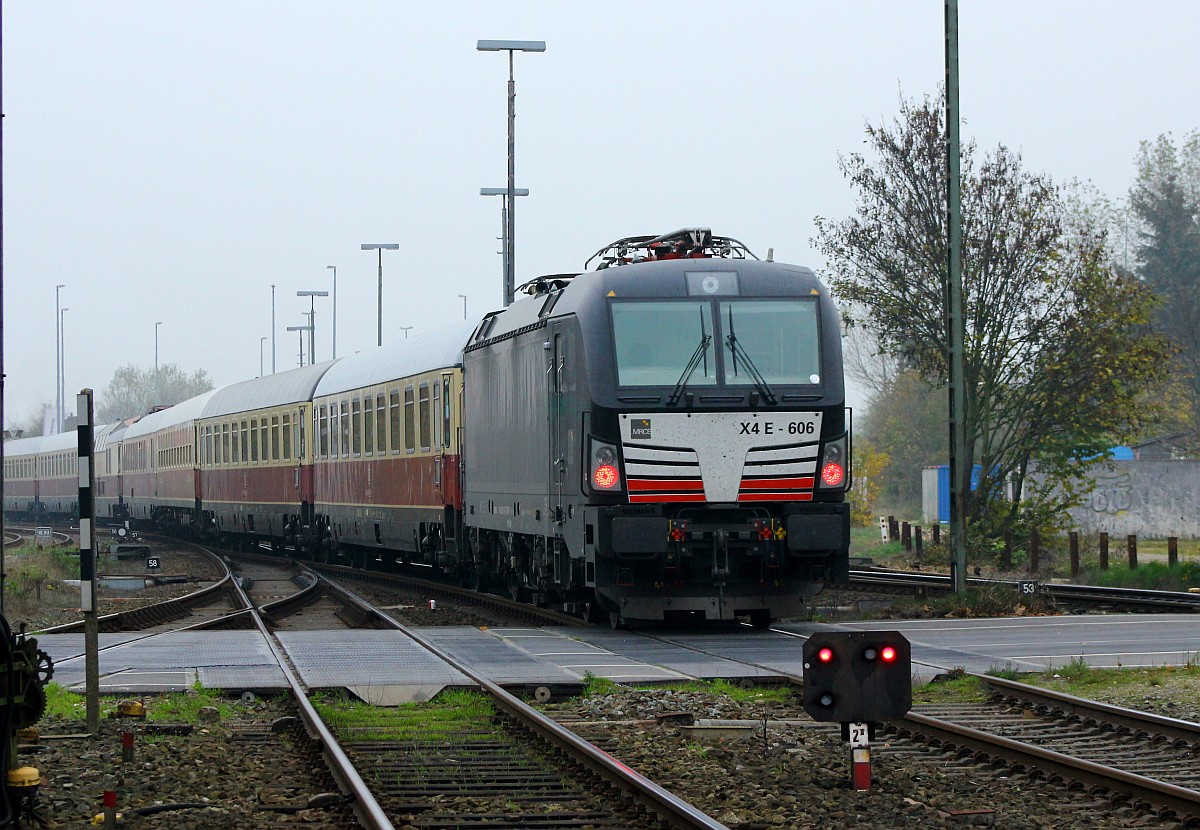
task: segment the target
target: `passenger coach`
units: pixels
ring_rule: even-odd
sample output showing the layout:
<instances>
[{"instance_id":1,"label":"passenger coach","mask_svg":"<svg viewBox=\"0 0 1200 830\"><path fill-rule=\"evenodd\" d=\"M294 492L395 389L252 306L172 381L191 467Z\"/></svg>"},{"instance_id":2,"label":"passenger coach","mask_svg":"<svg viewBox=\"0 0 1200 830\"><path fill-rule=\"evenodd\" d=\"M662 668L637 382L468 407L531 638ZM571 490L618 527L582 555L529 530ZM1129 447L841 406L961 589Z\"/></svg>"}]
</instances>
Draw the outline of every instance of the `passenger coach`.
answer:
<instances>
[{"instance_id":1,"label":"passenger coach","mask_svg":"<svg viewBox=\"0 0 1200 830\"><path fill-rule=\"evenodd\" d=\"M460 503L460 404L462 384L462 347L475 325L463 323L402 340L381 349L340 359L323 375L314 393L315 444L314 481L316 523L332 551L351 544L364 551L374 548L399 553L400 560L454 569L456 559L446 551L455 550L460 532L457 509Z\"/></svg>"}]
</instances>

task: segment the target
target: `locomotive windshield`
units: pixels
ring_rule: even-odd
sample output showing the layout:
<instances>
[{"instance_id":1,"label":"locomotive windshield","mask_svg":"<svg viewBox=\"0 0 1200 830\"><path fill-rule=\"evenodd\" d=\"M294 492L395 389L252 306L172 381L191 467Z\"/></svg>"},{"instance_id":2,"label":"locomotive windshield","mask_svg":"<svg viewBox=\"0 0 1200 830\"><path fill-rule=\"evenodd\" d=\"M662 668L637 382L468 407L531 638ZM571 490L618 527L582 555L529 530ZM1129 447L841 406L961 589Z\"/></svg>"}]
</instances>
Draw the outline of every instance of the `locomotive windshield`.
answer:
<instances>
[{"instance_id":1,"label":"locomotive windshield","mask_svg":"<svg viewBox=\"0 0 1200 830\"><path fill-rule=\"evenodd\" d=\"M750 359L750 365L759 372L767 384L814 384L820 381L820 367L817 325L817 303L805 300L734 300L720 303L720 319L724 326L721 339L724 362L724 383L728 385L755 384L751 373L741 360L743 355Z\"/></svg>"},{"instance_id":2,"label":"locomotive windshield","mask_svg":"<svg viewBox=\"0 0 1200 830\"><path fill-rule=\"evenodd\" d=\"M710 338L714 331L711 301L616 302L611 306L615 337L618 383L623 386L675 385L706 336ZM709 350L687 380L690 385L716 385L715 355Z\"/></svg>"},{"instance_id":3,"label":"locomotive windshield","mask_svg":"<svg viewBox=\"0 0 1200 830\"><path fill-rule=\"evenodd\" d=\"M807 299L735 299L670 301L618 300L611 303L618 381L620 386L675 386L694 359L698 361L686 378L687 386L755 386L755 371L766 384L807 385L820 383L820 358L816 301ZM706 338L711 338L713 349L705 348Z\"/></svg>"}]
</instances>

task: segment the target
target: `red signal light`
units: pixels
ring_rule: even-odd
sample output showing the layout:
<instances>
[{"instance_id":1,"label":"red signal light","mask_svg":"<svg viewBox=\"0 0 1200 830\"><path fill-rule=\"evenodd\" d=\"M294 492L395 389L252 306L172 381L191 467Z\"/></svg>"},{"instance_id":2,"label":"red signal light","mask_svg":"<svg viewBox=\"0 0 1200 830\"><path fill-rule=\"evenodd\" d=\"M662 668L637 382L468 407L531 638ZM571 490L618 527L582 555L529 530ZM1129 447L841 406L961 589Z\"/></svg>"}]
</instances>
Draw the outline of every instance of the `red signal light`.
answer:
<instances>
[{"instance_id":1,"label":"red signal light","mask_svg":"<svg viewBox=\"0 0 1200 830\"><path fill-rule=\"evenodd\" d=\"M820 663L830 663L834 658L834 653L832 648L828 647L823 647L817 651L817 658Z\"/></svg>"},{"instance_id":2,"label":"red signal light","mask_svg":"<svg viewBox=\"0 0 1200 830\"><path fill-rule=\"evenodd\" d=\"M821 471L821 478L823 483L829 486L835 486L841 483L844 477L844 470L842 466L835 462L828 462L823 467Z\"/></svg>"},{"instance_id":3,"label":"red signal light","mask_svg":"<svg viewBox=\"0 0 1200 830\"><path fill-rule=\"evenodd\" d=\"M895 661L897 657L897 652L894 646L884 646L880 651L880 656L883 662L887 663L891 663Z\"/></svg>"},{"instance_id":4,"label":"red signal light","mask_svg":"<svg viewBox=\"0 0 1200 830\"><path fill-rule=\"evenodd\" d=\"M611 465L601 465L594 470L593 477L593 482L596 487L602 489L610 489L617 485L618 479L617 469Z\"/></svg>"}]
</instances>

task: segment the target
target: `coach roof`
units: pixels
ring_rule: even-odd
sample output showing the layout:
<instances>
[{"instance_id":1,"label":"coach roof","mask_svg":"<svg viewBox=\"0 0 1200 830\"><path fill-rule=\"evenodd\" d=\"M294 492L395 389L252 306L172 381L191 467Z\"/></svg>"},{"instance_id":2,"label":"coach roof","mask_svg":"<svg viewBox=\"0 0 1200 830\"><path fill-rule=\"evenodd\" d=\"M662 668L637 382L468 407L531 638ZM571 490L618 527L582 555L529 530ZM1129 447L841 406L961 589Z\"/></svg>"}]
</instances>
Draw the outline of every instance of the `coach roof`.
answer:
<instances>
[{"instance_id":1,"label":"coach roof","mask_svg":"<svg viewBox=\"0 0 1200 830\"><path fill-rule=\"evenodd\" d=\"M312 399L313 392L323 375L334 365L333 360L234 384L217 390L199 417L208 418L308 401Z\"/></svg>"},{"instance_id":2,"label":"coach roof","mask_svg":"<svg viewBox=\"0 0 1200 830\"><path fill-rule=\"evenodd\" d=\"M462 365L462 351L478 321L461 321L412 336L378 348L339 359L318 383L313 397L337 394L347 391L371 386L429 371Z\"/></svg>"},{"instance_id":3,"label":"coach roof","mask_svg":"<svg viewBox=\"0 0 1200 830\"><path fill-rule=\"evenodd\" d=\"M183 401L168 408L149 413L127 428L121 440L127 440L147 435L194 420L200 417L204 407L215 394L214 389Z\"/></svg>"}]
</instances>

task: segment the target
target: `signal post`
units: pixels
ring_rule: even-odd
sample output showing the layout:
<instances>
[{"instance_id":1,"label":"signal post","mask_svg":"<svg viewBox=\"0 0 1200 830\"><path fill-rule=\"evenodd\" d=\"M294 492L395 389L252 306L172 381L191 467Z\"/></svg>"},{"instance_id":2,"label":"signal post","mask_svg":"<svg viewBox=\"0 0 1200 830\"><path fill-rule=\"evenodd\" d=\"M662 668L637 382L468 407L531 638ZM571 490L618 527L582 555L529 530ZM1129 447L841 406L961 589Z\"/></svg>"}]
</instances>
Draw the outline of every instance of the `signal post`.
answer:
<instances>
[{"instance_id":1,"label":"signal post","mask_svg":"<svg viewBox=\"0 0 1200 830\"><path fill-rule=\"evenodd\" d=\"M900 718L910 710L912 701L911 678L911 648L906 638L896 631L815 632L805 643L803 653L804 677L803 705L806 712L818 722L839 722L842 728L842 737L851 747L851 785L856 791L869 789L871 780L870 747L877 721Z\"/></svg>"}]
</instances>

